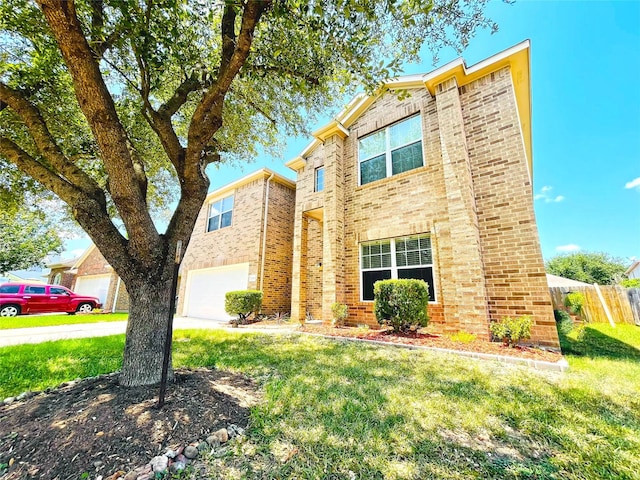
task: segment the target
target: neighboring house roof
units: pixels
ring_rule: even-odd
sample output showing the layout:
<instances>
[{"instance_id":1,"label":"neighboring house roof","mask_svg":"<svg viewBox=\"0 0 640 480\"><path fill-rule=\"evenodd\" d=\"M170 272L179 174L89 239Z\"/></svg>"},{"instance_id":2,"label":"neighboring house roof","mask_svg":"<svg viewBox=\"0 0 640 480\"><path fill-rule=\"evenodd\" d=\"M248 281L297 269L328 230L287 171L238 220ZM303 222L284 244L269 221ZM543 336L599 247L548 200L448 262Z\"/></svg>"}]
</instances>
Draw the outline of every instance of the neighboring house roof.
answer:
<instances>
[{"instance_id":1,"label":"neighboring house roof","mask_svg":"<svg viewBox=\"0 0 640 480\"><path fill-rule=\"evenodd\" d=\"M46 264L47 267L51 269L62 268L70 268L74 266L77 261L79 257L76 257L67 259L59 258L59 257L50 263Z\"/></svg>"},{"instance_id":2,"label":"neighboring house roof","mask_svg":"<svg viewBox=\"0 0 640 480\"><path fill-rule=\"evenodd\" d=\"M530 78L530 41L526 40L470 67L466 66L463 58L459 58L427 74L402 76L384 83L373 95L359 94L327 125L313 132L314 139L298 156L285 164L290 168L298 171L305 163L305 158L329 137L336 134L345 139L349 134L348 128L362 115L375 100L389 90L404 90L418 88L426 88L434 97L436 86L451 77L455 77L459 88L506 66L510 68L529 169L532 173L531 95Z\"/></svg>"},{"instance_id":3,"label":"neighboring house roof","mask_svg":"<svg viewBox=\"0 0 640 480\"><path fill-rule=\"evenodd\" d=\"M15 283L19 282L38 283L40 284L47 283L39 277L47 277L48 273L48 269L47 271L41 269L36 271L32 270L21 270L5 272L3 278L6 278L7 283Z\"/></svg>"},{"instance_id":4,"label":"neighboring house roof","mask_svg":"<svg viewBox=\"0 0 640 480\"><path fill-rule=\"evenodd\" d=\"M71 267L72 270L77 270L79 267L89 256L97 247L92 243L83 253L80 257L77 258Z\"/></svg>"},{"instance_id":5,"label":"neighboring house roof","mask_svg":"<svg viewBox=\"0 0 640 480\"><path fill-rule=\"evenodd\" d=\"M546 274L548 284L550 288L557 287L578 287L591 286L590 284L583 282L577 281L559 276L554 275L550 274Z\"/></svg>"},{"instance_id":6,"label":"neighboring house roof","mask_svg":"<svg viewBox=\"0 0 640 480\"><path fill-rule=\"evenodd\" d=\"M246 184L262 178L268 178L272 177L272 180L294 189L296 188L296 182L267 168L262 168L216 190L208 194L205 201L206 202L218 197L221 197L239 187Z\"/></svg>"},{"instance_id":7,"label":"neighboring house roof","mask_svg":"<svg viewBox=\"0 0 640 480\"><path fill-rule=\"evenodd\" d=\"M628 275L632 272L637 269L640 268L640 260L637 261L636 261L625 271L625 275L629 276Z\"/></svg>"}]
</instances>

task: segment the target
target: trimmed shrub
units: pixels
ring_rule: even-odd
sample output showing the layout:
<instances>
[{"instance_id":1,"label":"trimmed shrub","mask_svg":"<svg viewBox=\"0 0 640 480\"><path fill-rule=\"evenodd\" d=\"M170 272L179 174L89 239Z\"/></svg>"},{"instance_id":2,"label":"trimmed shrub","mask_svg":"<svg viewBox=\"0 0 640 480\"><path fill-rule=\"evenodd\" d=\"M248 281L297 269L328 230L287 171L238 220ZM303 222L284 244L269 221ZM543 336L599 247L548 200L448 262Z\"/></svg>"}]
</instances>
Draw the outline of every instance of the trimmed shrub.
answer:
<instances>
[{"instance_id":1,"label":"trimmed shrub","mask_svg":"<svg viewBox=\"0 0 640 480\"><path fill-rule=\"evenodd\" d=\"M566 311L562 310L554 310L554 315L556 322L557 328L560 333L565 335L570 333L573 329L573 322L570 316Z\"/></svg>"},{"instance_id":2,"label":"trimmed shrub","mask_svg":"<svg viewBox=\"0 0 640 480\"><path fill-rule=\"evenodd\" d=\"M421 280L411 279L393 279L377 281L374 285L374 313L379 324L391 326L394 332L400 332L427 326L429 318L427 312L429 296L427 283Z\"/></svg>"},{"instance_id":3,"label":"trimmed shrub","mask_svg":"<svg viewBox=\"0 0 640 480\"><path fill-rule=\"evenodd\" d=\"M506 345L514 347L522 340L530 338L531 329L533 322L529 316L515 317L517 318L505 317L497 322L493 322L490 326L490 330L494 338L500 340Z\"/></svg>"},{"instance_id":4,"label":"trimmed shrub","mask_svg":"<svg viewBox=\"0 0 640 480\"><path fill-rule=\"evenodd\" d=\"M332 320L332 326L340 326L344 325L344 322L348 316L348 306L339 302L334 302L331 307L333 317Z\"/></svg>"},{"instance_id":5,"label":"trimmed shrub","mask_svg":"<svg viewBox=\"0 0 640 480\"><path fill-rule=\"evenodd\" d=\"M252 313L258 313L261 307L263 295L261 291L255 290L228 291L225 296L225 311L230 315L236 315L239 317L234 321L231 322L236 325L239 323L243 324L247 322L247 317Z\"/></svg>"}]
</instances>

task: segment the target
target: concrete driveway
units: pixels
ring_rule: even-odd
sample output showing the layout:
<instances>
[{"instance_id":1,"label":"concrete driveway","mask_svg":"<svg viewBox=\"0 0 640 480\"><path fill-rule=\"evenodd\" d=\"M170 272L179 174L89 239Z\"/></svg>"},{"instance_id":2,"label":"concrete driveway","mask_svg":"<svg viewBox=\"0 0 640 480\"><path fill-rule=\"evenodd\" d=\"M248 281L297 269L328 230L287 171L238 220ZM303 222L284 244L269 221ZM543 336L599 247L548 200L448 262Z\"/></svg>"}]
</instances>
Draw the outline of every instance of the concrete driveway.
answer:
<instances>
[{"instance_id":1,"label":"concrete driveway","mask_svg":"<svg viewBox=\"0 0 640 480\"><path fill-rule=\"evenodd\" d=\"M120 322L109 322L66 325L0 330L0 347L13 345L38 343L63 339L97 337L126 333L126 321ZM274 328L252 328L251 325L234 328L229 325L228 321L198 319L183 317L174 317L174 330L181 329L228 329L232 331L253 332L288 333L295 327L285 326Z\"/></svg>"}]
</instances>

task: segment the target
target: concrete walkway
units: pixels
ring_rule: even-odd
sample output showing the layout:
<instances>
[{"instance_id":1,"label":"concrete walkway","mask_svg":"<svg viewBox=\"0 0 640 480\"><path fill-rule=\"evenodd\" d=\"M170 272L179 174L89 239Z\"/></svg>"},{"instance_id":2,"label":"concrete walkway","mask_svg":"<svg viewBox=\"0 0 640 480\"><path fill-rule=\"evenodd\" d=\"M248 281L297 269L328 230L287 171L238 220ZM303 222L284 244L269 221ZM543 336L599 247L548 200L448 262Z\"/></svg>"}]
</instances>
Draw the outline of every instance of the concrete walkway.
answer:
<instances>
[{"instance_id":1,"label":"concrete walkway","mask_svg":"<svg viewBox=\"0 0 640 480\"><path fill-rule=\"evenodd\" d=\"M0 330L0 347L13 345L38 343L64 339L96 337L123 334L126 330L126 321L119 322L107 322L53 326ZM198 319L183 317L174 317L174 330L183 329L221 329L239 332L286 333L293 331L295 327L285 325L281 326L254 328L250 325L233 328L227 321Z\"/></svg>"}]
</instances>

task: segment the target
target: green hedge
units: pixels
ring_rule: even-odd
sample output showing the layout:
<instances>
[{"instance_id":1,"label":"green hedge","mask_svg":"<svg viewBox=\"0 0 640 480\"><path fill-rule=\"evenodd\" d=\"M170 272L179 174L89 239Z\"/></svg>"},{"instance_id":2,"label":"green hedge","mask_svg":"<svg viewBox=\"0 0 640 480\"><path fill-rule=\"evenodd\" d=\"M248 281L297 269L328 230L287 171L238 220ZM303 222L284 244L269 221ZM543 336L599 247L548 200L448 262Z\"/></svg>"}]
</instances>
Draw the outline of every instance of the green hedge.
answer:
<instances>
[{"instance_id":1,"label":"green hedge","mask_svg":"<svg viewBox=\"0 0 640 480\"><path fill-rule=\"evenodd\" d=\"M262 291L253 290L228 291L225 296L225 310L230 315L237 315L239 323L245 323L248 316L252 313L258 313L261 308L263 295Z\"/></svg>"},{"instance_id":2,"label":"green hedge","mask_svg":"<svg viewBox=\"0 0 640 480\"><path fill-rule=\"evenodd\" d=\"M378 323L392 327L395 332L405 331L427 326L429 318L427 312L429 296L427 283L421 280L411 279L378 280L374 285L374 312Z\"/></svg>"}]
</instances>

